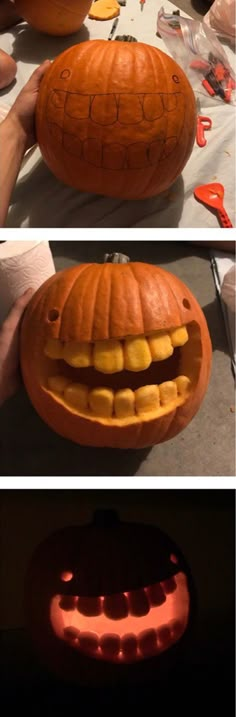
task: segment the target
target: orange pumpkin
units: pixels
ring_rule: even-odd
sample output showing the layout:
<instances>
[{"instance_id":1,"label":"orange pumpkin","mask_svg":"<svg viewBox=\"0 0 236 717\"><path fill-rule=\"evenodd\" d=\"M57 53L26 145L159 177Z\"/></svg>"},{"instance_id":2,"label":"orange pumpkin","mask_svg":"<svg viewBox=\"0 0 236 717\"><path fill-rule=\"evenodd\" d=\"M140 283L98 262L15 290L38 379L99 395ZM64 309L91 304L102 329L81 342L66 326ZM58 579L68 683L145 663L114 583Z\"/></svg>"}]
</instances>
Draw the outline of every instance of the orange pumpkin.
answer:
<instances>
[{"instance_id":1,"label":"orange pumpkin","mask_svg":"<svg viewBox=\"0 0 236 717\"><path fill-rule=\"evenodd\" d=\"M97 40L87 42L71 47L57 57L43 78L40 88L36 112L36 133L43 157L51 170L61 181L80 190L127 199L138 199L156 195L169 187L181 173L191 153L195 136L196 115L194 95L188 80L184 73L174 60L156 48L142 43Z\"/></svg>"},{"instance_id":2,"label":"orange pumpkin","mask_svg":"<svg viewBox=\"0 0 236 717\"><path fill-rule=\"evenodd\" d=\"M92 0L32 0L15 0L15 5L18 12L31 26L40 31L51 35L62 36L68 35L78 31L88 13Z\"/></svg>"},{"instance_id":3,"label":"orange pumpkin","mask_svg":"<svg viewBox=\"0 0 236 717\"><path fill-rule=\"evenodd\" d=\"M156 682L163 672L171 670L182 655L191 638L196 612L196 595L191 573L184 557L173 540L156 526L136 523L121 522L113 511L97 511L92 523L67 527L49 536L36 548L28 568L25 589L26 618L33 641L43 661L64 679L99 685L108 682L147 679L154 673Z\"/></svg>"},{"instance_id":4,"label":"orange pumpkin","mask_svg":"<svg viewBox=\"0 0 236 717\"><path fill-rule=\"evenodd\" d=\"M64 437L84 445L129 448L149 446L172 438L186 426L198 410L207 388L211 364L211 343L205 318L200 307L191 292L178 278L158 267L142 263L108 263L101 264L86 264L67 269L54 275L35 293L25 313L21 335L21 363L24 382L34 407L47 424Z\"/></svg>"},{"instance_id":5,"label":"orange pumpkin","mask_svg":"<svg viewBox=\"0 0 236 717\"><path fill-rule=\"evenodd\" d=\"M0 90L10 85L13 81L16 75L17 70L17 66L15 60L7 53L0 49Z\"/></svg>"}]
</instances>

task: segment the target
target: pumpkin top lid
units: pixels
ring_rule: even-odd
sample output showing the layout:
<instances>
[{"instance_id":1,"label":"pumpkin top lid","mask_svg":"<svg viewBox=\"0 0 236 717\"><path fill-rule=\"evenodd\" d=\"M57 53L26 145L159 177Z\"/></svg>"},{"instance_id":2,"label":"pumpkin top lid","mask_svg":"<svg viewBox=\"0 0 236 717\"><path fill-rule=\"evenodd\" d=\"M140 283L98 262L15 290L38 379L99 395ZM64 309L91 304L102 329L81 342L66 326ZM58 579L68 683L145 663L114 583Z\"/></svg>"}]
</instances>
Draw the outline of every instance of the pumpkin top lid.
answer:
<instances>
[{"instance_id":1,"label":"pumpkin top lid","mask_svg":"<svg viewBox=\"0 0 236 717\"><path fill-rule=\"evenodd\" d=\"M130 336L148 334L155 331L176 328L195 320L201 324L206 324L201 308L187 286L177 277L165 270L152 264L124 261L119 259L99 263L81 264L59 272L45 282L35 294L26 310L22 326L25 345L29 342L35 327L38 335L44 334L45 340L51 338L67 341L79 341L92 342L109 339L123 338Z\"/></svg>"}]
</instances>

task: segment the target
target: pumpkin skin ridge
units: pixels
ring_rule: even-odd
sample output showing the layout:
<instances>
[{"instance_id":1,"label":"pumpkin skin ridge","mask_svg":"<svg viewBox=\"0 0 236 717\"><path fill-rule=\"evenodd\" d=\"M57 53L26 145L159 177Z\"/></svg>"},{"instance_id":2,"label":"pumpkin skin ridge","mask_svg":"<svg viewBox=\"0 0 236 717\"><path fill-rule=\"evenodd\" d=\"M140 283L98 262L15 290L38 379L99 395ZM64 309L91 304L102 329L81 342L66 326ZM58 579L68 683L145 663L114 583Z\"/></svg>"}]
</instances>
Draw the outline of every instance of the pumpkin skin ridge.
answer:
<instances>
[{"instance_id":1,"label":"pumpkin skin ridge","mask_svg":"<svg viewBox=\"0 0 236 717\"><path fill-rule=\"evenodd\" d=\"M120 425L104 425L104 420L96 417L92 420L85 417L80 418L78 430L76 430L76 414L65 409L55 398L55 402L47 390L33 385L31 362L27 368L24 346L28 346L30 361L34 360L35 350L31 335L26 328L28 317L35 322L34 313L34 306L38 300L38 291L33 297L25 313L22 326L21 341L21 360L23 379L27 388L31 401L43 420L61 435L74 441L88 445L127 448L145 447L173 437L189 423L197 411L204 396L209 379L211 366L211 345L205 318L198 304L189 290L180 280L175 281L173 277L174 295L171 291L175 313L175 321L179 316L179 326L184 320L187 327L186 317L189 315L189 324L194 317L201 333L201 344L205 347L197 383L193 391L182 406L170 412L170 403L168 407L168 412L157 419L144 417L131 426L124 423ZM152 283L147 283L149 266L145 264L142 276L143 263L136 263L135 270L139 289L143 278L143 297L141 301L145 302L145 292L152 291ZM162 283L157 281L162 278L166 278L165 270L159 271L157 267L150 266L151 276L158 282L158 292L164 289ZM61 272L44 283L50 293L52 284L60 282L62 276L65 287L67 285ZM71 283L84 265L67 270ZM51 329L61 336L62 327L50 325L46 327L51 336ZM181 307L180 299L184 297L191 302L190 310ZM106 264L108 268L113 266L111 273L118 279L120 273L113 268L118 265ZM151 309L147 300L144 318L146 323ZM168 312L162 299L162 308L165 317ZM100 275L103 276L103 265L98 265ZM161 324L161 328L167 330L166 322ZM129 307L129 297L125 291L124 293ZM38 290L42 298L44 288ZM96 265L91 265L92 271L96 271ZM40 312L40 322L45 319ZM120 310L120 302L117 295L118 306ZM110 269L106 269L108 277ZM124 264L121 270L124 274ZM59 293L57 287L55 296ZM47 302L51 298L47 295ZM169 290L167 296L171 296Z\"/></svg>"},{"instance_id":2,"label":"pumpkin skin ridge","mask_svg":"<svg viewBox=\"0 0 236 717\"><path fill-rule=\"evenodd\" d=\"M191 129L187 134L187 139L191 133L192 141L188 140L190 144L189 148L179 153L179 159L178 159L171 163L171 171L173 171L173 163L175 168L175 172L171 181L171 182L164 178L164 174L166 170L166 157L160 160L163 165L161 172L163 176L162 184L157 191L152 188L153 186L153 172L155 173L156 167L155 163L148 168L149 176L145 168L136 169L127 167L124 169L115 169L115 167L111 168L111 166L100 169L94 164L94 178L93 182L94 186L89 187L86 177L87 177L86 163L82 158L77 161L82 162L80 171L83 175L84 184L81 188L81 184L77 183L76 185L67 178L66 183L71 186L77 186L78 190L95 192L109 196L119 196L124 199L144 199L149 196L152 196L166 190L174 181L183 168L182 156L187 158L190 154L194 143L195 133L193 130L196 120L194 102L188 103L190 110L185 102L185 109L181 112L187 114L190 112L192 119L190 123ZM57 161L57 169L54 167L53 171L60 180L65 182L65 178L63 178L63 171L69 172L71 167L71 161L73 161L73 155L70 155L70 162L68 163L68 168L60 171L59 166ZM152 54L158 58L160 63L161 54L160 56L158 49L143 43L137 43L140 47L145 48L149 55ZM192 93L192 89L190 84L187 79L183 74L180 67L179 71L184 92ZM150 93L150 80L148 89L140 86L136 91L137 95ZM133 43L130 43L127 57L131 58L135 58L134 50L130 51ZM113 176L115 172L118 174L123 171L124 179L122 182ZM112 188L113 182L112 175L119 188L118 193L114 193ZM128 171L130 175L127 179L128 187L123 191L125 179L124 173ZM115 87L109 89L109 92L114 94L119 93L119 88ZM102 183L104 176L104 172L108 173L107 176L106 186L102 187ZM85 50L83 47L83 51L80 49L82 63L84 62L85 54ZM177 135L176 136L180 137L182 130L183 123L180 123ZM106 41L95 41L89 41L95 43L100 43L99 47L102 48L101 42L106 48ZM68 49L63 54L66 62L67 55L65 53L69 53L72 48ZM47 164L47 158L41 146L41 150L44 158ZM167 114L168 125L169 123L168 118L171 112L169 109L169 111L165 110ZM37 116L40 123L39 115L36 110L36 124L37 126ZM135 173L139 172L139 181L135 177ZM180 89L173 94L183 94ZM117 139L114 138L110 141L116 143ZM92 94L96 93L96 86L93 90ZM167 94L160 91L155 94ZM138 188L142 182L142 190ZM71 132L72 136L76 136L72 130ZM100 55L105 57L105 50L103 54ZM67 92L73 91L68 88ZM64 124L63 123L64 131L69 131L64 128ZM154 139L157 140L157 133ZM130 88L127 93L130 94ZM170 135L173 136L173 130ZM144 136L144 141L147 139ZM150 143L153 140L149 139ZM166 55L162 53L163 57ZM72 63L72 67L74 67L73 62ZM39 139L39 145L40 143L40 136ZM84 45L87 43L81 43ZM158 181L161 181L159 177ZM135 139L133 141L135 144Z\"/></svg>"}]
</instances>

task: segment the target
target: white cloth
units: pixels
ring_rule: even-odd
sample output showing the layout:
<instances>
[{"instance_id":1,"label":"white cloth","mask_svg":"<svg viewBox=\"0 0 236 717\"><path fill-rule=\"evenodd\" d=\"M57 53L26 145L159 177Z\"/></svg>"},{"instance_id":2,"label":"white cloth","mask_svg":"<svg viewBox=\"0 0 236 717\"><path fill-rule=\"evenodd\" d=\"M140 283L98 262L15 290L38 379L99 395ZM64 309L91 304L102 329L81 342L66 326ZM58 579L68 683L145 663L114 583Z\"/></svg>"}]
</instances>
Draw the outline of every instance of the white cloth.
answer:
<instances>
[{"instance_id":1,"label":"white cloth","mask_svg":"<svg viewBox=\"0 0 236 717\"><path fill-rule=\"evenodd\" d=\"M61 184L52 174L41 159L41 155L38 146L22 167L13 196L7 222L7 227L177 227L219 227L216 214L197 202L193 194L194 188L198 185L216 181L221 182L225 188L225 207L232 222L235 226L234 132L235 120L235 107L218 99L204 96L204 90L200 95L201 112L211 117L213 125L211 130L206 133L207 145L201 149L195 142L192 154L182 174L170 189L157 197L141 201L126 201L78 192ZM36 32L25 23L15 26L0 36L0 46L6 51L13 54L18 66L16 84L8 90L0 93L3 101L12 104L14 100L34 69L46 58L51 60L65 49L78 41L89 39L107 39L114 21L100 22L86 18L83 28L76 35L65 38L54 38ZM155 46L167 53L165 43L156 36L157 12L163 4L162 0L147 0L142 11L138 0L127 0L127 5L121 8L118 26L114 37L119 34L131 34L138 40ZM164 4L165 11L171 13L177 8L167 0ZM225 47L230 64L234 65L234 55L232 49Z\"/></svg>"}]
</instances>

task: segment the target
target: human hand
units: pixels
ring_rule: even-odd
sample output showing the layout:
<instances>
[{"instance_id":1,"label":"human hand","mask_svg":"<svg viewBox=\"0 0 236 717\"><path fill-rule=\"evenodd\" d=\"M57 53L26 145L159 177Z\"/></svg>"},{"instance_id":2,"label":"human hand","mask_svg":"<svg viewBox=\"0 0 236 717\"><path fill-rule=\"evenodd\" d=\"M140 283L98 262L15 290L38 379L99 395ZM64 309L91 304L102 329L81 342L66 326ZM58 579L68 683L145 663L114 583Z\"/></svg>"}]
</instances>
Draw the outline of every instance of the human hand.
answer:
<instances>
[{"instance_id":1,"label":"human hand","mask_svg":"<svg viewBox=\"0 0 236 717\"><path fill-rule=\"evenodd\" d=\"M30 78L17 97L5 121L12 125L12 130L17 133L20 139L23 140L25 151L31 147L36 142L35 129L35 110L40 83L46 71L50 66L50 60L45 60L33 73Z\"/></svg>"},{"instance_id":2,"label":"human hand","mask_svg":"<svg viewBox=\"0 0 236 717\"><path fill-rule=\"evenodd\" d=\"M19 343L20 325L23 314L33 294L33 289L28 289L24 294L17 299L0 329L0 405L2 404L16 392L20 384L19 363Z\"/></svg>"}]
</instances>

